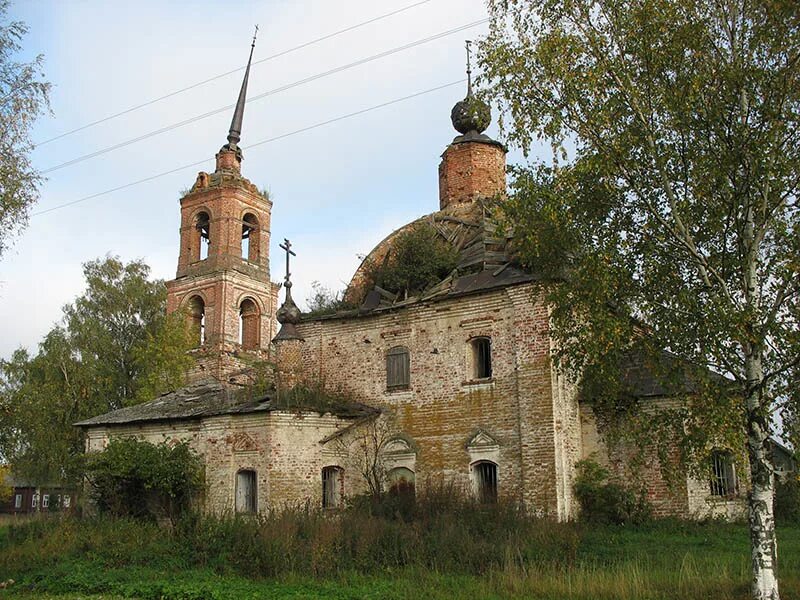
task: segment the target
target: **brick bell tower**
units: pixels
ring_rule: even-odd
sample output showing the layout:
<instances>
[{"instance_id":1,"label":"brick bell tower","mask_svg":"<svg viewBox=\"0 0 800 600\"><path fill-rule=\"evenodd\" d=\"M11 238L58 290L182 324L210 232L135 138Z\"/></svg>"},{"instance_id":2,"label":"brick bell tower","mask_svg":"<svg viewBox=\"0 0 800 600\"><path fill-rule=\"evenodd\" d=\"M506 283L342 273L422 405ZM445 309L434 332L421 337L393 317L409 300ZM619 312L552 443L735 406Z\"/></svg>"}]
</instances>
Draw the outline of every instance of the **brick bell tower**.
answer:
<instances>
[{"instance_id":1,"label":"brick bell tower","mask_svg":"<svg viewBox=\"0 0 800 600\"><path fill-rule=\"evenodd\" d=\"M197 379L208 376L224 380L230 375L248 366L254 358L267 358L276 327L275 318L279 285L270 282L269 257L271 199L241 174L242 152L239 146L250 68L255 42L255 35L226 143L216 155L216 168L213 173L199 172L192 188L181 199L180 249L176 279L167 282L167 313L183 310L196 338L197 367L189 379Z\"/></svg>"}]
</instances>

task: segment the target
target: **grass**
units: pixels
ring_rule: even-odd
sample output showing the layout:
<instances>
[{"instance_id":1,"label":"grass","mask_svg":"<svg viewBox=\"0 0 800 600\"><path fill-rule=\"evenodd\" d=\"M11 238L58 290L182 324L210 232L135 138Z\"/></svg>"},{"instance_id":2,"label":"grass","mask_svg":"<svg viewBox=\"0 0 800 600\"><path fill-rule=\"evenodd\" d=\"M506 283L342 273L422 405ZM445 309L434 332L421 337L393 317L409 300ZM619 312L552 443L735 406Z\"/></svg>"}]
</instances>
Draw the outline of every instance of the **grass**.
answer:
<instances>
[{"instance_id":1,"label":"grass","mask_svg":"<svg viewBox=\"0 0 800 600\"><path fill-rule=\"evenodd\" d=\"M38 519L22 525L0 525L0 582L12 578L16 582L0 594L0 599L52 598L202 600L263 598L394 599L401 600L473 598L499 599L644 600L743 600L748 597L749 559L747 528L741 523L658 521L636 526L593 526L542 521L500 510L473 521L461 514L454 517L461 527L460 537L452 530L449 511L420 517L427 532L418 530L419 522L407 522L357 513L332 519L311 511L261 519L194 519L170 533L153 525L122 519ZM781 592L784 598L800 598L800 525L779 527Z\"/></svg>"}]
</instances>

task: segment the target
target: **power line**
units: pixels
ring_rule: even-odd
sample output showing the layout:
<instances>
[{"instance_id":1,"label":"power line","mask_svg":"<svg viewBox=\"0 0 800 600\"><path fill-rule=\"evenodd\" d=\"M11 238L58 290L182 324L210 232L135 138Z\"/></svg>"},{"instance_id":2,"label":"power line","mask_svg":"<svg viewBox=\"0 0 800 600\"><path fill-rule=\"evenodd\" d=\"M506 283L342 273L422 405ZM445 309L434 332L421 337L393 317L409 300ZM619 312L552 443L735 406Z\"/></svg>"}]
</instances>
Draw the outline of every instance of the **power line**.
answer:
<instances>
[{"instance_id":1,"label":"power line","mask_svg":"<svg viewBox=\"0 0 800 600\"><path fill-rule=\"evenodd\" d=\"M243 70L245 66L242 66L169 93L151 100L134 106L119 112L89 123L40 142L34 145L39 147L72 134L116 118L201 86ZM415 3L323 36L255 61L251 64L257 65L280 57L329 39L398 14L427 3L432 0L422 0Z\"/></svg>"},{"instance_id":2,"label":"power line","mask_svg":"<svg viewBox=\"0 0 800 600\"><path fill-rule=\"evenodd\" d=\"M455 81L392 100L330 119L283 134L254 143L248 146L243 146L242 150L246 150L282 139L320 127L360 115L424 95L464 83L467 80L463 78ZM102 196L147 182L193 167L206 163L210 158L204 159L128 183L43 210L32 213L31 217L38 216L90 200Z\"/></svg>"},{"instance_id":3,"label":"power line","mask_svg":"<svg viewBox=\"0 0 800 600\"><path fill-rule=\"evenodd\" d=\"M455 28L426 37L395 48L360 59L282 86L254 96L248 99L247 103L253 102L305 84L403 51L487 23L490 19L481 19ZM41 174L46 174L107 153L196 122L231 109L235 106L230 104L161 128L99 150L72 159L41 171Z\"/></svg>"}]
</instances>

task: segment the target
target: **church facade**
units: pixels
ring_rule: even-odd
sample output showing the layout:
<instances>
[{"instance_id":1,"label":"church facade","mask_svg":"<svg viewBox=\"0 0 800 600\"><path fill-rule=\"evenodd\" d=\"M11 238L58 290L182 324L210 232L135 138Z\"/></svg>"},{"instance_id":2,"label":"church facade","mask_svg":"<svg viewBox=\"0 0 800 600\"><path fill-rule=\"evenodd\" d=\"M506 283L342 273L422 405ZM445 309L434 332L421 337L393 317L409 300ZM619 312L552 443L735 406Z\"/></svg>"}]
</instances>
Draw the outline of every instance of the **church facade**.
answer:
<instances>
[{"instance_id":1,"label":"church facade","mask_svg":"<svg viewBox=\"0 0 800 600\"><path fill-rule=\"evenodd\" d=\"M439 199L436 211L396 230L373 250L352 278L347 297L359 300L357 308L314 318L303 316L292 300L289 270L290 243L286 242L286 276L283 285L271 281L269 255L271 201L242 175L240 140L249 65L227 141L217 155L214 173L200 172L193 187L181 200L180 248L176 278L168 283L168 311L184 310L197 336L196 363L188 386L147 402L78 423L86 432L86 451L101 450L113 436L135 436L154 442L187 441L206 463L206 510L217 512L260 512L302 502L332 509L375 487L419 493L429 486L448 483L484 502L515 501L538 513L566 521L579 513L572 489L578 460L590 457L619 468L621 457L610 456L588 407L580 402L576 389L552 367L548 307L535 276L518 268L507 254L508 240L494 223L491 207L506 194L506 148L483 133L490 121L489 108L469 93L453 108L452 121L459 134L445 149L439 165ZM423 223L457 252L457 266L439 282L416 295L399 297L371 284L368 267L384 260L403 233ZM648 497L657 514L737 514L742 507L734 466L721 462L711 481L690 478L669 487L654 464L644 475ZM252 383L256 366L269 363L267 392ZM656 387L644 384L641 391L655 402L665 401ZM278 307L281 286L286 298Z\"/></svg>"}]
</instances>

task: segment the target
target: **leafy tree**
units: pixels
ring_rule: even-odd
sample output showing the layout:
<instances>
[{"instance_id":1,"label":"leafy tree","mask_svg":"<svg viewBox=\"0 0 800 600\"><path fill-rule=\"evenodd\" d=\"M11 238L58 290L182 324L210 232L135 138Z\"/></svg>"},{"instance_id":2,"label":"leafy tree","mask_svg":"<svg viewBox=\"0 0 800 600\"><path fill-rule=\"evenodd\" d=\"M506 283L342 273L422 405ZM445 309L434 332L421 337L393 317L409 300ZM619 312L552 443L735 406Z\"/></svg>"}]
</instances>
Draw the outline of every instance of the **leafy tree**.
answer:
<instances>
[{"instance_id":1,"label":"leafy tree","mask_svg":"<svg viewBox=\"0 0 800 600\"><path fill-rule=\"evenodd\" d=\"M8 0L0 0L0 256L5 251L13 234L27 223L29 207L37 200L42 179L31 164L29 155L33 148L30 138L30 129L37 118L49 109L48 96L51 85L42 80L43 57L39 55L32 62L26 63L15 62L14 57L21 49L20 43L27 30L26 24L18 21L6 21Z\"/></svg>"},{"instance_id":2,"label":"leafy tree","mask_svg":"<svg viewBox=\"0 0 800 600\"><path fill-rule=\"evenodd\" d=\"M39 482L74 481L80 473L83 448L81 433L72 423L108 411L151 399L158 394L180 386L192 361L186 352L191 346L190 334L181 313L165 316L165 288L162 281L149 281L149 268L140 261L123 264L118 258L108 258L87 263L84 267L87 284L86 292L65 308L62 323L52 329L41 343L35 356L20 348L9 360L0 362L0 455L13 464L16 473Z\"/></svg>"},{"instance_id":3,"label":"leafy tree","mask_svg":"<svg viewBox=\"0 0 800 600\"><path fill-rule=\"evenodd\" d=\"M13 494L13 487L9 484L8 479L11 474L10 467L7 465L0 465L0 504L7 502L10 500Z\"/></svg>"},{"instance_id":4,"label":"leafy tree","mask_svg":"<svg viewBox=\"0 0 800 600\"><path fill-rule=\"evenodd\" d=\"M193 500L203 485L203 464L187 443L170 444L154 444L132 438L111 440L104 451L87 455L86 474L90 484L92 498L101 512L107 512L117 516L127 516L139 518L169 518L174 524L178 516L190 507Z\"/></svg>"},{"instance_id":5,"label":"leafy tree","mask_svg":"<svg viewBox=\"0 0 800 600\"><path fill-rule=\"evenodd\" d=\"M334 313L338 311L350 309L356 306L348 302L344 298L344 290L334 291L325 287L317 281L311 282L313 293L306 301L308 315L316 316Z\"/></svg>"},{"instance_id":6,"label":"leafy tree","mask_svg":"<svg viewBox=\"0 0 800 600\"><path fill-rule=\"evenodd\" d=\"M515 225L521 259L562 282L548 288L554 308L553 331L559 346L554 360L574 378L583 372L595 380L595 396L619 374L620 357L636 343L636 351L654 363L665 349L697 379L710 370L730 378L728 389L708 385L717 398L703 416L710 426L706 432L690 423L684 436L682 428L694 414L678 410L673 420L658 414L659 430L671 426L679 442L695 447L694 458L725 430L735 431L746 446L751 487L748 497L753 573L753 597L778 599L773 501L773 475L768 443L773 413L788 396L790 372L799 364L800 220L798 213L800 78L800 5L794 0L638 0L533 0L523 3L489 0L493 23L480 54L491 95L501 104L510 141L526 150L537 136L549 140L554 146L554 166L528 169L519 174L507 216Z\"/></svg>"}]
</instances>

